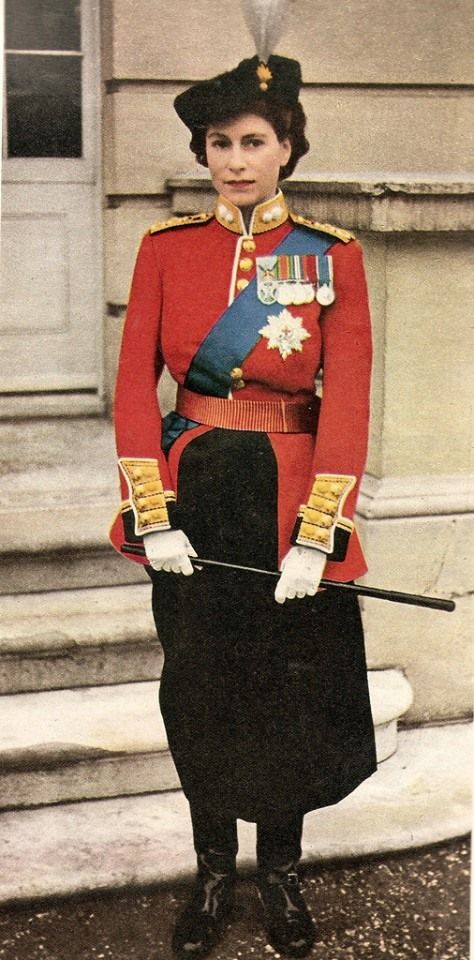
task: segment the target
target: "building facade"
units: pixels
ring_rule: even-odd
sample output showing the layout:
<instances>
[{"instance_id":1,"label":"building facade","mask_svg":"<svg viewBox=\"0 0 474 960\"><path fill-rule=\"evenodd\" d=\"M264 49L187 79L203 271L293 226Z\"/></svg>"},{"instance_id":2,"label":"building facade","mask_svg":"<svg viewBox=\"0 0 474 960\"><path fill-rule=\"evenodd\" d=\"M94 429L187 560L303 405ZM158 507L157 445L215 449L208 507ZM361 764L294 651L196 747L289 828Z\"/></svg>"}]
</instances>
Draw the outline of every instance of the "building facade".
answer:
<instances>
[{"instance_id":1,"label":"building facade","mask_svg":"<svg viewBox=\"0 0 474 960\"><path fill-rule=\"evenodd\" d=\"M456 598L458 611L452 615L367 601L364 606L369 661L372 668L402 667L416 694L408 719L414 723L464 718L471 708L470 684L465 665L469 647L469 481L471 432L467 345L473 283L468 264L473 188L468 169L472 74L468 1L443 2L360 0L337 6L327 1L297 0L290 6L288 29L277 51L301 60L305 84L302 99L308 115L311 149L286 187L294 209L356 231L365 248L374 325L375 360L370 454L359 509L359 522L370 566L368 584ZM6 0L6 115L3 177L3 342L5 359L0 380L0 409L4 418L23 421L43 416L58 418L110 417L116 361L132 266L139 239L149 225L171 214L206 209L213 199L205 169L197 166L188 148L189 135L173 112L173 98L189 83L226 69L255 52L238 5L228 0L166 3L155 0L64 0L59 4L44 0L38 17L27 0ZM173 403L167 383L162 390L165 404Z\"/></svg>"}]
</instances>

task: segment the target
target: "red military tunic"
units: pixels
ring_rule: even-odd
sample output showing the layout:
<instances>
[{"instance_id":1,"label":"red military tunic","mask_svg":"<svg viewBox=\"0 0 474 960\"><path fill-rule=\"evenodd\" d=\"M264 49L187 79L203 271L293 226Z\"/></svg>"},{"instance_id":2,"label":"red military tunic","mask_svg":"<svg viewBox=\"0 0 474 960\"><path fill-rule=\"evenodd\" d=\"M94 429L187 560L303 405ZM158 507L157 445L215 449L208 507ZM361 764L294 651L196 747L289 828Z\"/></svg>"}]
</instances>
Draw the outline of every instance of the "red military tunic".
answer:
<instances>
[{"instance_id":1,"label":"red military tunic","mask_svg":"<svg viewBox=\"0 0 474 960\"><path fill-rule=\"evenodd\" d=\"M292 541L325 550L329 557L324 575L343 582L364 574L366 567L352 521L367 445L370 351L369 315L360 247L349 234L289 215L282 194L255 208L248 233L237 208L221 197L213 214L172 220L151 230L142 242L135 269L119 367L116 398L117 449L121 465L123 507L111 531L115 547L140 541L145 532L182 527L200 557L274 570ZM291 811L306 811L339 801L375 770L374 742L360 614L354 595L327 589L312 597L276 604L273 578L206 566L189 577L151 571L155 619L165 656L159 696L169 744L184 790L190 802L229 816L257 820ZM278 272L302 266L315 232L321 236L326 256L332 257L335 301L322 309L317 301L267 305L264 311L251 282L266 256L283 243L295 241L298 256L293 262L278 255ZM253 401L264 422L268 408L281 410L283 427L275 430L229 428L188 412L163 427L155 387L165 363L178 384L196 399L196 371L208 387L213 412L216 393L225 418L244 418ZM255 322L253 342L230 368L223 344L212 339L228 322L224 339L237 340ZM315 404L315 378L323 368L323 399ZM292 402L304 413L293 433Z\"/></svg>"},{"instance_id":2,"label":"red military tunic","mask_svg":"<svg viewBox=\"0 0 474 960\"><path fill-rule=\"evenodd\" d=\"M136 534L173 526L169 508L178 493L179 462L185 447L210 426L197 426L179 436L167 457L161 449L162 425L155 386L165 363L176 383L184 385L195 354L224 311L255 276L257 258L267 256L296 228L302 233L301 253L305 254L304 235L314 229L327 233L328 250L333 262L335 302L324 309L316 301L285 307L305 332L300 344L285 357L262 333L233 377L229 403L244 403L249 400L309 400L314 397L316 376L323 368L323 393L316 433L268 433L278 468L278 551L280 560L288 549L293 532L293 541L331 551L308 534L308 511L334 477L340 480L342 493L336 514L327 522L351 534L345 560L328 562L324 576L344 582L364 574L366 568L357 536L351 522L366 457L369 414L369 386L371 353L370 324L361 250L350 234L289 215L282 194L256 208L248 234L239 211L228 201L220 197L214 214L172 220L151 229L142 242L135 268L118 372L115 413L118 457L127 466L121 477L124 508L134 504ZM141 525L133 493L137 461L141 480L149 484L158 513L148 512ZM126 539L120 515L113 526L112 541L118 550ZM269 316L278 317L283 312L278 304L268 308ZM249 543L248 562L252 564L252 547Z\"/></svg>"}]
</instances>

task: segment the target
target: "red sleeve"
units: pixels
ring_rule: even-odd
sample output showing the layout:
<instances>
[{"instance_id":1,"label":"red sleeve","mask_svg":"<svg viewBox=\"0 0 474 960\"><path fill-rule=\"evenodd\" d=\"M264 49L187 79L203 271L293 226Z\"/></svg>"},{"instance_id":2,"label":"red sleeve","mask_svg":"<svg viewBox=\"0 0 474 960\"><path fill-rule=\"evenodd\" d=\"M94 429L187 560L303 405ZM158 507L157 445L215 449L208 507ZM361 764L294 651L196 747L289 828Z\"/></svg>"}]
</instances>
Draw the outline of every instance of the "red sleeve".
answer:
<instances>
[{"instance_id":1,"label":"red sleeve","mask_svg":"<svg viewBox=\"0 0 474 960\"><path fill-rule=\"evenodd\" d=\"M323 345L323 391L312 465L312 474L308 484L307 493L293 536L293 542L318 548L330 553L334 551L337 528L350 535L352 528L351 520L355 510L358 490L366 462L369 422L370 378L372 350L369 307L361 247L355 242L337 244L330 250L333 258L335 302L323 312L321 322Z\"/></svg>"},{"instance_id":2,"label":"red sleeve","mask_svg":"<svg viewBox=\"0 0 474 960\"><path fill-rule=\"evenodd\" d=\"M157 384L163 365L159 350L161 303L161 277L152 237L146 234L141 244L134 271L119 360L115 399L115 423L117 452L121 469L121 483L122 497L129 500L135 516L135 534L170 528L167 506L170 500L174 500L166 458L161 449L162 422L157 396Z\"/></svg>"}]
</instances>

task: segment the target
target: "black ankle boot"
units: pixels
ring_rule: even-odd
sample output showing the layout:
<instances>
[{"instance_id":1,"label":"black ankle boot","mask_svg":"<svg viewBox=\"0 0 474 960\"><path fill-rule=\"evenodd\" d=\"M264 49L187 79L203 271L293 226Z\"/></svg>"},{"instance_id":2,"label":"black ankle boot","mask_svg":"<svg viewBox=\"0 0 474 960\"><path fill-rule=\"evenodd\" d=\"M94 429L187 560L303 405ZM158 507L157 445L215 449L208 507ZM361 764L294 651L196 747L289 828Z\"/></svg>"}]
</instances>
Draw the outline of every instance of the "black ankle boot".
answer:
<instances>
[{"instance_id":1,"label":"black ankle boot","mask_svg":"<svg viewBox=\"0 0 474 960\"><path fill-rule=\"evenodd\" d=\"M315 943L315 928L299 887L298 875L294 863L284 867L272 870L260 871L257 880L258 891L265 911L266 930L269 942L277 952L292 957L306 957Z\"/></svg>"},{"instance_id":2,"label":"black ankle boot","mask_svg":"<svg viewBox=\"0 0 474 960\"><path fill-rule=\"evenodd\" d=\"M212 851L198 856L198 873L193 894L177 921L172 940L172 948L179 960L198 960L208 956L223 937L226 924L230 918L234 903L234 893L236 876L235 863L224 856Z\"/></svg>"}]
</instances>

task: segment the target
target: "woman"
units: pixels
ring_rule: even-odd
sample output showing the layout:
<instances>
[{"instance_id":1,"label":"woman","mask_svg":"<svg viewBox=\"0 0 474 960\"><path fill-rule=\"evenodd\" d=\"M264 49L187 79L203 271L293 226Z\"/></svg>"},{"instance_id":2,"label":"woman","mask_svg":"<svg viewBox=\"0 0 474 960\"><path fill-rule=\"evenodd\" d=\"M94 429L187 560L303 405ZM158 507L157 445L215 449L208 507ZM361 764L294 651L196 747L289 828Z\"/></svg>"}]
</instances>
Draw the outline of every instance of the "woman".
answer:
<instances>
[{"instance_id":1,"label":"woman","mask_svg":"<svg viewBox=\"0 0 474 960\"><path fill-rule=\"evenodd\" d=\"M265 65L255 56L224 75L195 85L176 98L175 108L192 133L191 146L201 164L207 165L218 196L213 213L172 219L151 229L142 242L135 269L119 367L116 400L117 443L124 503L111 535L114 545L133 558L134 545L144 542L146 568L153 582L153 609L165 657L160 697L169 743L190 806L198 868L195 892L175 928L173 946L177 957L207 957L221 937L232 908L237 846L236 818L257 822L257 882L270 943L283 955L306 956L316 936L297 881L305 812L339 801L375 770L375 753L358 601L339 590L318 591L321 577L348 582L367 569L352 521L367 445L370 351L369 315L360 248L349 233L290 214L278 185L308 148L299 96L301 77L297 62L273 55ZM161 423L155 386L165 363L178 385L177 409ZM282 572L273 595L272 578L235 569L191 565L195 556ZM315 397L315 377L323 369L323 399Z\"/></svg>"}]
</instances>

